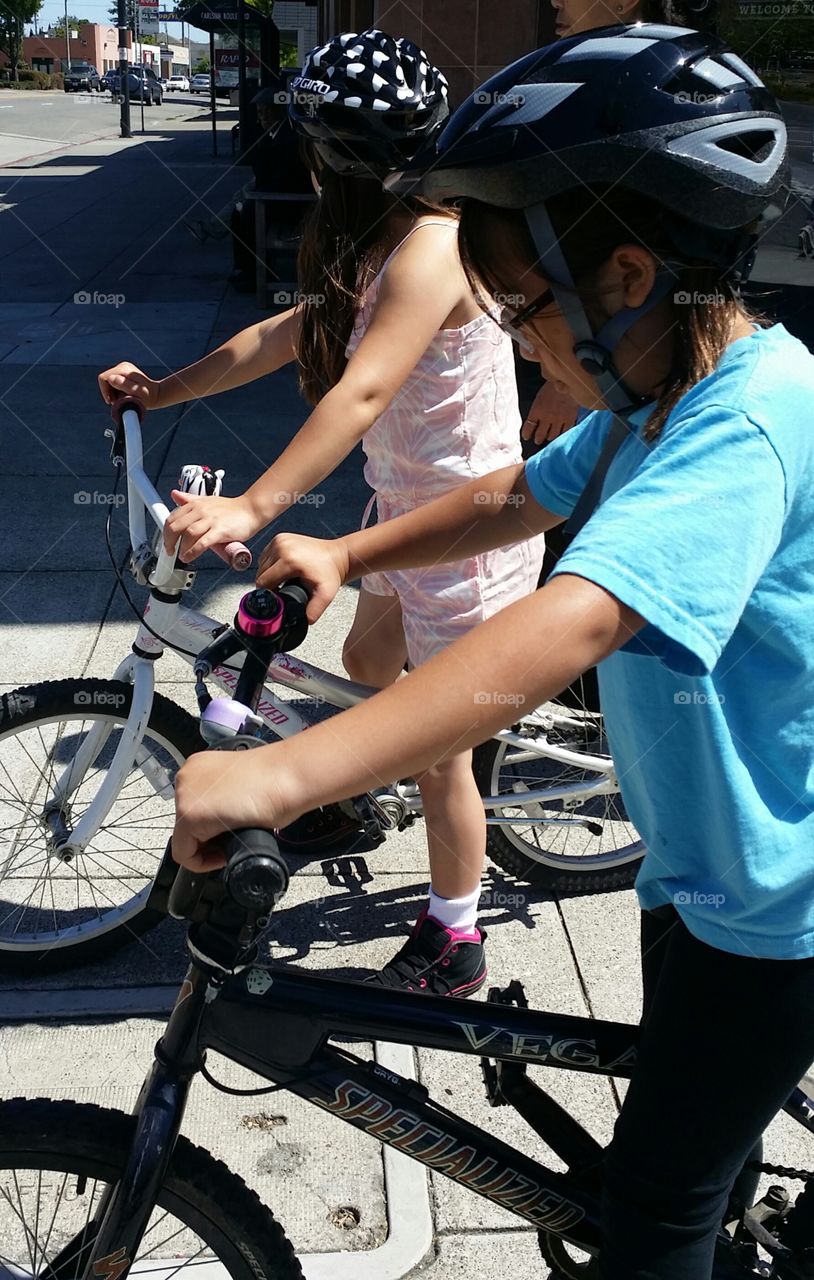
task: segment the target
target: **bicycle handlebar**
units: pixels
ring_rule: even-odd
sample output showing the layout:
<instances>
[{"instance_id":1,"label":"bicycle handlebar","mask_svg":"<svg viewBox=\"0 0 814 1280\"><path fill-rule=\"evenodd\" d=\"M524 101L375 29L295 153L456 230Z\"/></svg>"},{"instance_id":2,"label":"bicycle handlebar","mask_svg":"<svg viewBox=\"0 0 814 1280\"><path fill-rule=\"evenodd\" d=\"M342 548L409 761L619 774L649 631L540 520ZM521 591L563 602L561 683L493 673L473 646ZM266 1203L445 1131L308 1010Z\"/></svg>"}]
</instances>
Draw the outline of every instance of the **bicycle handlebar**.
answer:
<instances>
[{"instance_id":1,"label":"bicycle handlebar","mask_svg":"<svg viewBox=\"0 0 814 1280\"><path fill-rule=\"evenodd\" d=\"M251 567L253 559L251 551L240 541L235 540L214 546L210 549L234 572L244 572ZM132 396L120 396L110 405L113 422L120 429L124 429L124 414L128 411L134 412L141 427L146 411L145 405L137 398Z\"/></svg>"},{"instance_id":2,"label":"bicycle handlebar","mask_svg":"<svg viewBox=\"0 0 814 1280\"><path fill-rule=\"evenodd\" d=\"M223 882L229 896L236 904L261 916L265 915L279 902L286 892L289 884L289 872L273 833L265 829L252 828L235 831L229 835L226 845L226 865L223 871ZM210 873L201 873L179 868L168 897L168 912L175 919L193 919Z\"/></svg>"}]
</instances>

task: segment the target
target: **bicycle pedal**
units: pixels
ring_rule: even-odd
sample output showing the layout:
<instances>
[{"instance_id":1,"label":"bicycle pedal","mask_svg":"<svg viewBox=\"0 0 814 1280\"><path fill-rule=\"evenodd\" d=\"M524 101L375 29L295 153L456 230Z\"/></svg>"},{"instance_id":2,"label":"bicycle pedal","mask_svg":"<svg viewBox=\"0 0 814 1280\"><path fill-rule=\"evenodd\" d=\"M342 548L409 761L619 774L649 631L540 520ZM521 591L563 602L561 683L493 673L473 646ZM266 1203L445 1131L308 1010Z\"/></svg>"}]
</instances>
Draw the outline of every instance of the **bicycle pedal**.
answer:
<instances>
[{"instance_id":1,"label":"bicycle pedal","mask_svg":"<svg viewBox=\"0 0 814 1280\"><path fill-rule=\"evenodd\" d=\"M513 1005L519 1008L528 1009L528 1003L522 983L518 980L512 980L506 988L491 987L488 991L487 1002L505 1005Z\"/></svg>"}]
</instances>

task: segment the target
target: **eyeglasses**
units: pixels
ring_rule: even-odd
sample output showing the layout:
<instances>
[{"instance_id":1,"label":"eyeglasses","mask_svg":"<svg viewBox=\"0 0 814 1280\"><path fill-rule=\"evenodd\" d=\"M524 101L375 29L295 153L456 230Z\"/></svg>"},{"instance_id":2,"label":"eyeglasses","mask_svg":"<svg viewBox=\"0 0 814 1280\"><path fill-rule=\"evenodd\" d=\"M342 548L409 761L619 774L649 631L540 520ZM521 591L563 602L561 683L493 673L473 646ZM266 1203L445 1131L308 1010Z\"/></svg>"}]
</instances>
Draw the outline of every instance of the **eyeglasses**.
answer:
<instances>
[{"instance_id":1,"label":"eyeglasses","mask_svg":"<svg viewBox=\"0 0 814 1280\"><path fill-rule=\"evenodd\" d=\"M548 307L551 303L556 301L553 291L548 287L536 298L519 311L512 313L510 308L503 308L507 315L501 327L517 331L525 324Z\"/></svg>"}]
</instances>

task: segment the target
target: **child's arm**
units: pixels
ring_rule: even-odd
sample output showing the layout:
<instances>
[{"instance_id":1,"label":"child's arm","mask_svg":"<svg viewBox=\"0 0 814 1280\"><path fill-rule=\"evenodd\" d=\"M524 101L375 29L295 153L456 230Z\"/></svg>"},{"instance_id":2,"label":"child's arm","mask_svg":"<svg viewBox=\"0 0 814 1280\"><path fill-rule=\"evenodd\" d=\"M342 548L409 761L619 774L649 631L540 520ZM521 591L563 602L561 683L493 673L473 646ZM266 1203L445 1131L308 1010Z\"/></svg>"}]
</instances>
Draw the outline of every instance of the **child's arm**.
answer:
<instances>
[{"instance_id":1,"label":"child's arm","mask_svg":"<svg viewBox=\"0 0 814 1280\"><path fill-rule=\"evenodd\" d=\"M274 464L239 499L185 498L172 494L183 505L171 515L164 530L168 547L183 535L183 558L190 561L212 546L236 538L245 539L263 528L331 473L370 429L404 384L439 329L469 292L457 254L456 236L446 228L427 225L414 234L392 262L383 279L374 315L340 381L327 393Z\"/></svg>"},{"instance_id":2,"label":"child's arm","mask_svg":"<svg viewBox=\"0 0 814 1280\"><path fill-rule=\"evenodd\" d=\"M243 753L198 753L185 764L176 778L176 823L172 856L190 869L210 869L223 864L222 852L212 843L221 832L252 826L269 828L284 825L307 810L415 774L484 741L523 714L555 696L582 672L622 646L643 624L642 618L601 587L574 575L562 574L538 591L500 612L399 681L361 704L279 744Z\"/></svg>"},{"instance_id":3,"label":"child's arm","mask_svg":"<svg viewBox=\"0 0 814 1280\"><path fill-rule=\"evenodd\" d=\"M300 309L292 308L287 311L246 328L195 363L162 379L153 379L129 362L123 362L99 375L100 392L107 404L122 395L134 395L149 409L165 408L187 400L198 399L235 388L273 372L295 358L300 326Z\"/></svg>"},{"instance_id":4,"label":"child's arm","mask_svg":"<svg viewBox=\"0 0 814 1280\"><path fill-rule=\"evenodd\" d=\"M494 548L523 541L562 522L563 518L540 506L528 489L522 463L482 476L409 513L334 540L321 540L293 534L280 534L264 550L258 570L257 584L271 589L287 579L297 577L307 582L314 592L308 608L309 621L315 622L329 605L340 586L367 573L424 566L472 557Z\"/></svg>"}]
</instances>

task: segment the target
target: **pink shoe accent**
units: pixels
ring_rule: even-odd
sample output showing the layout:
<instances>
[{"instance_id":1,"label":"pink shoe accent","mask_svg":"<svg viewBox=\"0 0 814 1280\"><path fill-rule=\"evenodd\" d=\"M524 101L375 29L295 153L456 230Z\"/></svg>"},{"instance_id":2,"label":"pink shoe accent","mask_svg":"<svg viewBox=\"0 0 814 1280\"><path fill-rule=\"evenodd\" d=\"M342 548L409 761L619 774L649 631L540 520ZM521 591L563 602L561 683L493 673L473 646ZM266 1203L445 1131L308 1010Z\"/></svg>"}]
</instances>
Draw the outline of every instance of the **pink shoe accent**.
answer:
<instances>
[{"instance_id":1,"label":"pink shoe accent","mask_svg":"<svg viewBox=\"0 0 814 1280\"><path fill-rule=\"evenodd\" d=\"M481 934L477 926L472 932L453 929L444 925L434 917L429 916L428 908L425 907L416 926L418 929L425 918L429 918L439 927L443 929L448 935L451 941L458 942L472 942L479 943L481 940Z\"/></svg>"}]
</instances>

